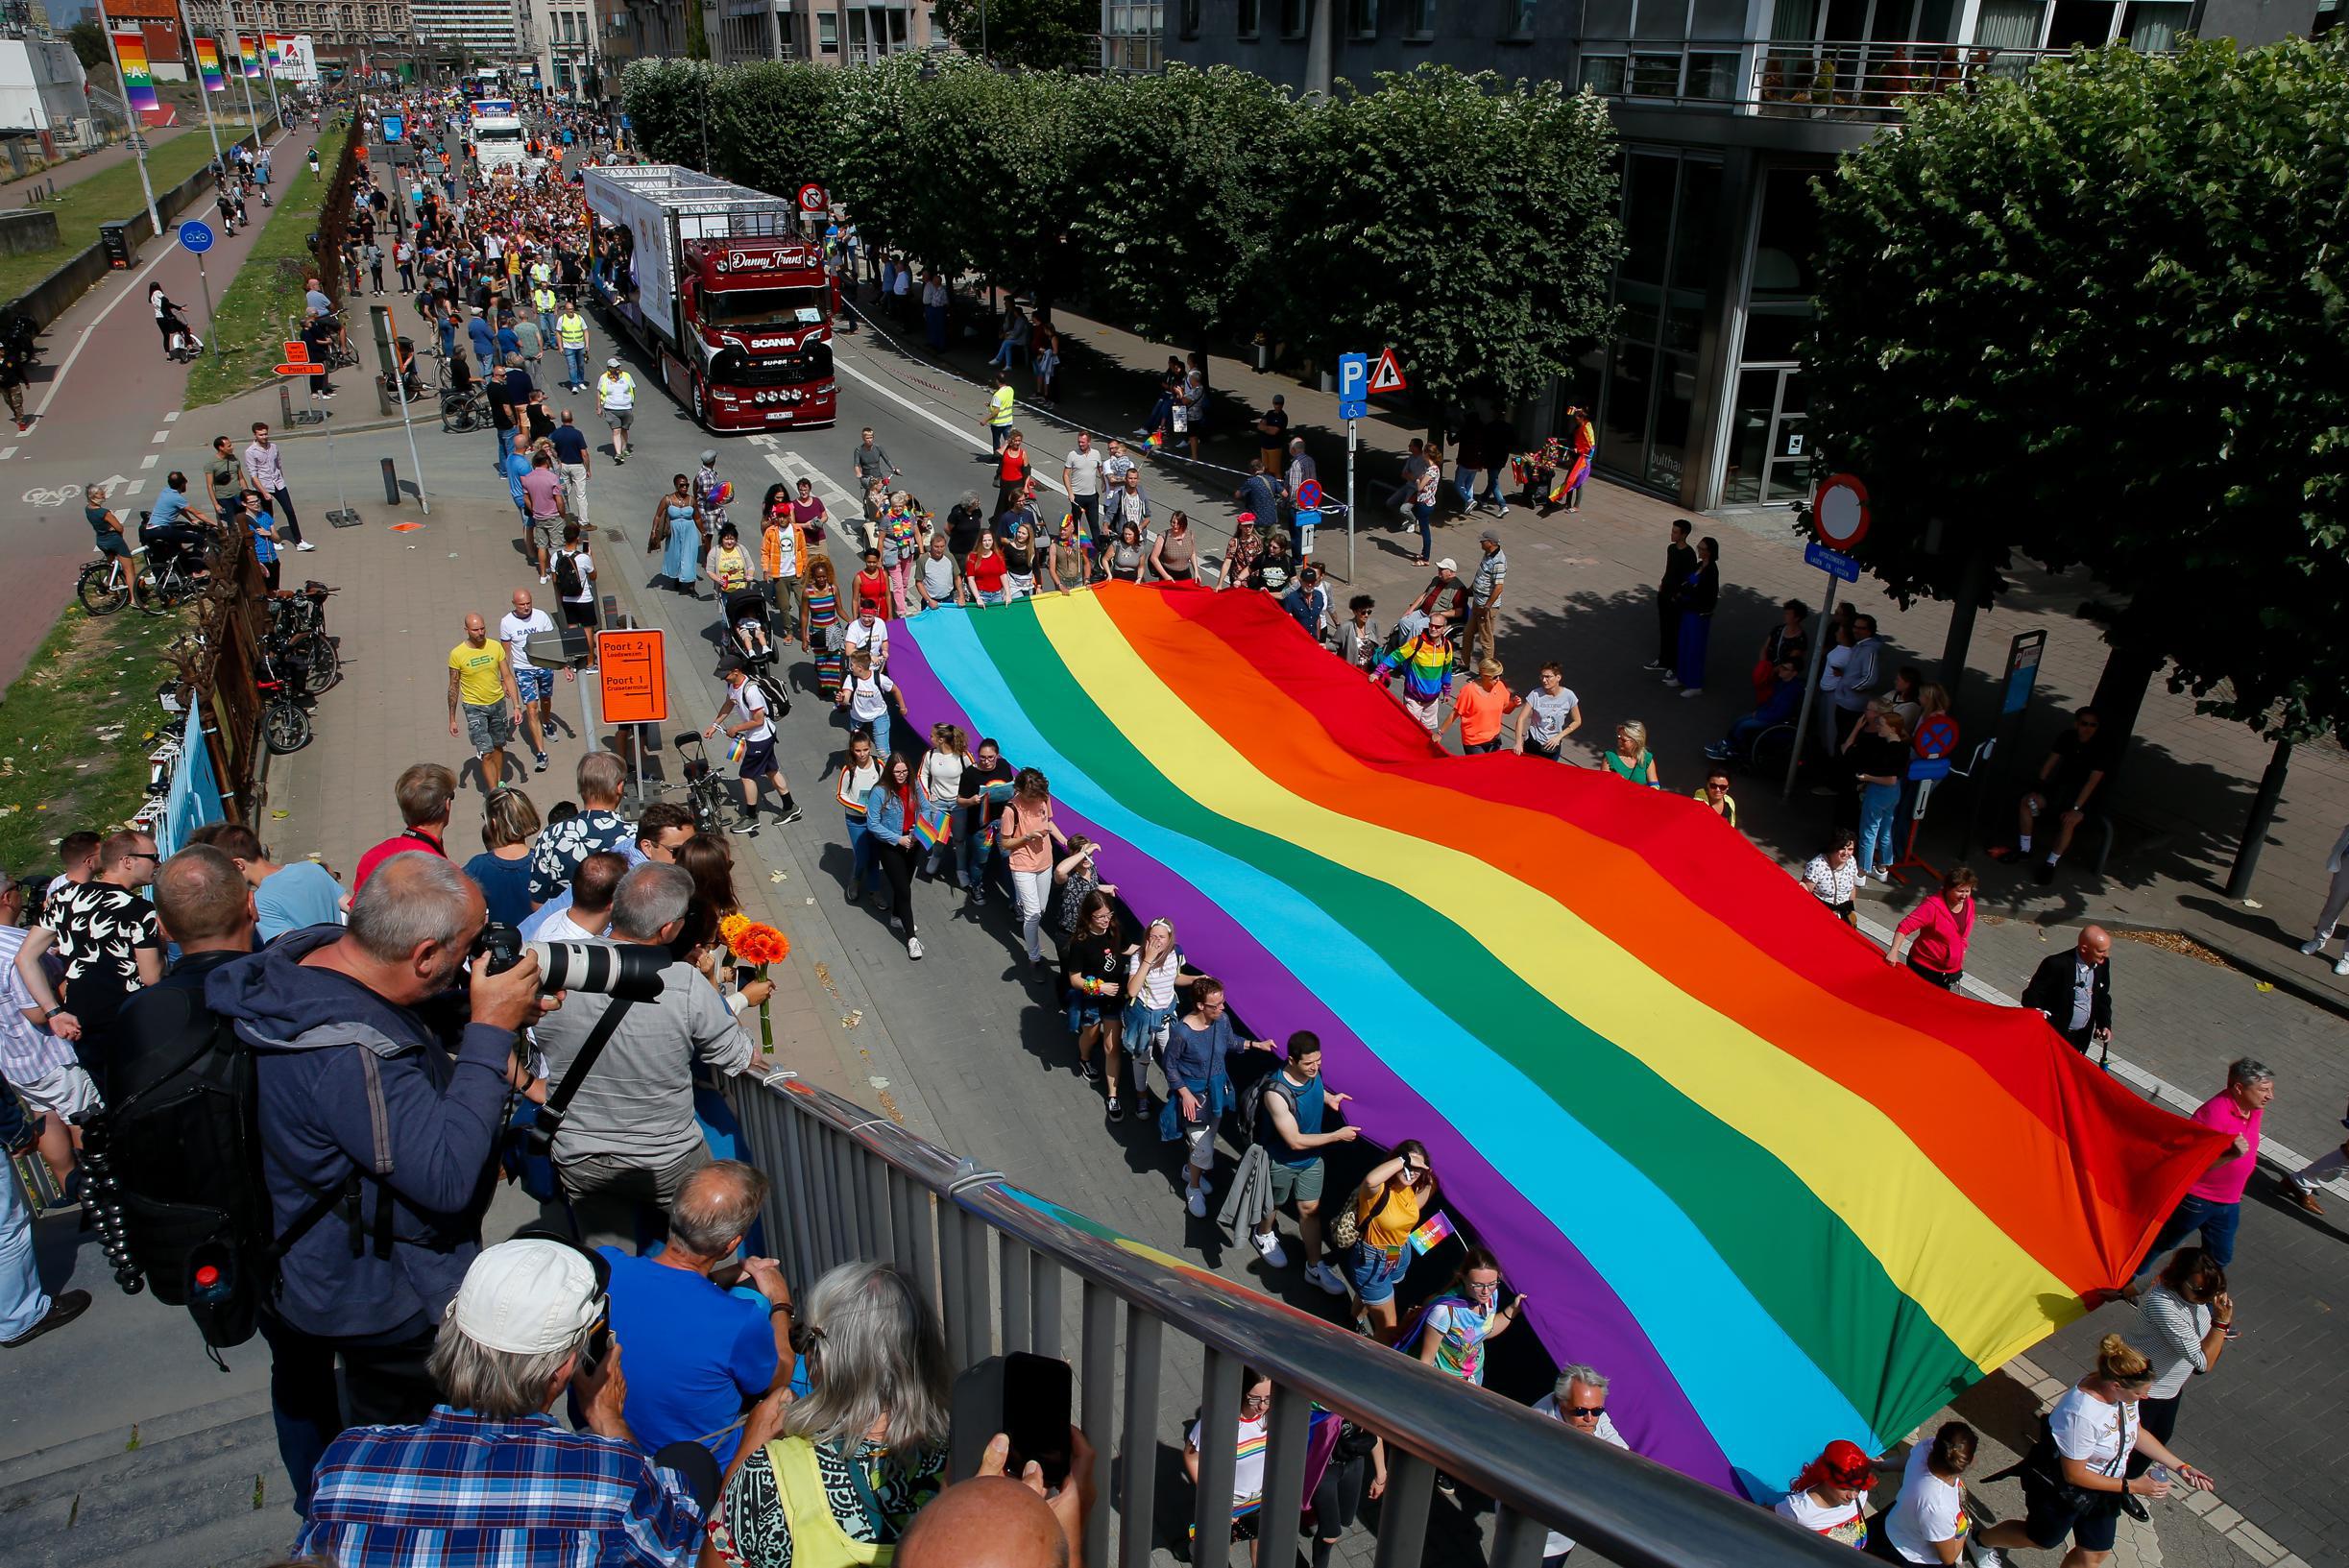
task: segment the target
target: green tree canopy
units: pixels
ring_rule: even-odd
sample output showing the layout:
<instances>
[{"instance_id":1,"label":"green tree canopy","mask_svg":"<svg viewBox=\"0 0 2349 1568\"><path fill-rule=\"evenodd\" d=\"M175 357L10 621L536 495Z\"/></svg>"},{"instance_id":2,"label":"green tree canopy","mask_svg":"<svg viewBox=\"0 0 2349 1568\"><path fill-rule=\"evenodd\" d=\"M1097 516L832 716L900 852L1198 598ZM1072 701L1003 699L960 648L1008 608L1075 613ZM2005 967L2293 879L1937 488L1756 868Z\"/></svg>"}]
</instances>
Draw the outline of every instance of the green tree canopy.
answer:
<instances>
[{"instance_id":1,"label":"green tree canopy","mask_svg":"<svg viewBox=\"0 0 2349 1568\"><path fill-rule=\"evenodd\" d=\"M1555 82L1504 84L1496 77L1425 65L1406 75L1383 74L1374 92L1342 82L1334 98L1298 114L1289 158L1268 181L1283 203L1276 264L1285 336L1311 346L1326 364L1342 351L1394 347L1423 404L1451 409L1478 397L1516 398L1538 388L1610 329L1609 282L1622 250L1611 134L1604 104L1589 94L1569 95Z\"/></svg>"},{"instance_id":2,"label":"green tree canopy","mask_svg":"<svg viewBox=\"0 0 2349 1568\"><path fill-rule=\"evenodd\" d=\"M1997 571L2020 554L2056 567L2082 563L2127 598L2098 702L2125 730L2161 664L2212 712L2297 736L2349 717L2349 659L2337 631L2348 617L2349 308L2342 287L2349 249L2349 58L2335 40L2287 43L2240 55L2224 41L2147 57L2120 48L2044 63L2022 78L1917 103L1904 128L1852 154L1824 187L1816 328L1806 351L1810 430L1831 464L1863 476L1875 519L1860 557L1900 598L1950 594L1963 555L1979 549Z\"/></svg>"},{"instance_id":3,"label":"green tree canopy","mask_svg":"<svg viewBox=\"0 0 2349 1568\"><path fill-rule=\"evenodd\" d=\"M64 35L85 71L111 74L106 31L94 17L85 16L65 30Z\"/></svg>"},{"instance_id":4,"label":"green tree canopy","mask_svg":"<svg viewBox=\"0 0 2349 1568\"><path fill-rule=\"evenodd\" d=\"M965 55L1001 66L1046 70L1072 69L1097 63L1101 11L1092 0L938 0L932 16L936 25Z\"/></svg>"},{"instance_id":5,"label":"green tree canopy","mask_svg":"<svg viewBox=\"0 0 2349 1568\"><path fill-rule=\"evenodd\" d=\"M839 71L807 62L761 62L718 73L710 109L710 133L715 173L751 188L787 195L809 181L829 183L832 179Z\"/></svg>"}]
</instances>

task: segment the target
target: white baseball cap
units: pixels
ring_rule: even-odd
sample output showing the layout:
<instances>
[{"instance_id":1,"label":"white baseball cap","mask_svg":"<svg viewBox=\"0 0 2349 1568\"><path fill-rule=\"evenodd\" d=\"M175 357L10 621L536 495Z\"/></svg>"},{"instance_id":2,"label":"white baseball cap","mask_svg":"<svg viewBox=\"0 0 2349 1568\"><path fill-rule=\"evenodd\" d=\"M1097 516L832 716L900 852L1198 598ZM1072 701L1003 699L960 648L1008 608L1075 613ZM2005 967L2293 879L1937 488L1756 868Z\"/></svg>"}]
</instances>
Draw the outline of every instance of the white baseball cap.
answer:
<instances>
[{"instance_id":1,"label":"white baseball cap","mask_svg":"<svg viewBox=\"0 0 2349 1568\"><path fill-rule=\"evenodd\" d=\"M1440 569L1447 571L1457 571L1457 565L1454 559L1447 557L1438 561L1437 566Z\"/></svg>"},{"instance_id":2,"label":"white baseball cap","mask_svg":"<svg viewBox=\"0 0 2349 1568\"><path fill-rule=\"evenodd\" d=\"M607 360L607 368L617 370L621 367L621 359L616 355Z\"/></svg>"},{"instance_id":3,"label":"white baseball cap","mask_svg":"<svg viewBox=\"0 0 2349 1568\"><path fill-rule=\"evenodd\" d=\"M471 1265L450 1309L451 1321L460 1332L486 1348L520 1355L543 1355L569 1349L605 1315L605 1292L593 1265L582 1249L547 1239L517 1239L484 1249Z\"/></svg>"}]
</instances>

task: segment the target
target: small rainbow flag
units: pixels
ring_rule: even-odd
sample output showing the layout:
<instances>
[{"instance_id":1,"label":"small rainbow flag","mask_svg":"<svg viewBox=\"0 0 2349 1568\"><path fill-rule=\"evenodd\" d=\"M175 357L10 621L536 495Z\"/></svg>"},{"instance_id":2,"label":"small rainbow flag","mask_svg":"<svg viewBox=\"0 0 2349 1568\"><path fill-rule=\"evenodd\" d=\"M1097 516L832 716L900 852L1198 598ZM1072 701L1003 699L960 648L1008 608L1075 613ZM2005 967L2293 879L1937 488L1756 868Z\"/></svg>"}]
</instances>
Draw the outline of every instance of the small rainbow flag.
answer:
<instances>
[{"instance_id":1,"label":"small rainbow flag","mask_svg":"<svg viewBox=\"0 0 2349 1568\"><path fill-rule=\"evenodd\" d=\"M1454 1226L1442 1213L1437 1211L1410 1234L1409 1243L1413 1250L1421 1254L1427 1253L1456 1234Z\"/></svg>"},{"instance_id":2,"label":"small rainbow flag","mask_svg":"<svg viewBox=\"0 0 2349 1568\"><path fill-rule=\"evenodd\" d=\"M199 37L194 40L199 72L205 91L215 93L225 91L225 79L218 43L212 38Z\"/></svg>"},{"instance_id":3,"label":"small rainbow flag","mask_svg":"<svg viewBox=\"0 0 2349 1568\"><path fill-rule=\"evenodd\" d=\"M156 110L159 106L142 32L134 31L110 33L131 109L137 111Z\"/></svg>"},{"instance_id":4,"label":"small rainbow flag","mask_svg":"<svg viewBox=\"0 0 2349 1568\"><path fill-rule=\"evenodd\" d=\"M1147 438L1146 445L1154 449L1163 448L1165 445L1165 437L1162 431L1152 430Z\"/></svg>"},{"instance_id":5,"label":"small rainbow flag","mask_svg":"<svg viewBox=\"0 0 2349 1568\"><path fill-rule=\"evenodd\" d=\"M952 825L952 808L940 808L932 816L917 816L912 830L915 837L926 848L933 849L951 840Z\"/></svg>"}]
</instances>

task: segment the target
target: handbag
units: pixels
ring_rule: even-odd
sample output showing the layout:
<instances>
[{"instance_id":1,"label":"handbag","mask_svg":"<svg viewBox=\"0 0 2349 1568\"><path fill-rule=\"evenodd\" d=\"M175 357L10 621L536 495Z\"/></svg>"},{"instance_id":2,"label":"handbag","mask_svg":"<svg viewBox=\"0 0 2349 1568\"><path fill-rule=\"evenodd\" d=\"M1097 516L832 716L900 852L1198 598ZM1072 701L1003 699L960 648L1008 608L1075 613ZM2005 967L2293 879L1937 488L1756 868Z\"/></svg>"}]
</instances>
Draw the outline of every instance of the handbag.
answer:
<instances>
[{"instance_id":1,"label":"handbag","mask_svg":"<svg viewBox=\"0 0 2349 1568\"><path fill-rule=\"evenodd\" d=\"M1360 1217L1359 1212L1364 1192L1368 1185L1367 1181L1358 1185L1337 1216L1333 1217L1328 1227L1328 1237L1331 1247L1339 1252L1350 1249L1360 1242L1362 1224L1365 1218L1375 1219L1387 1207L1392 1195L1392 1188L1382 1186L1378 1198L1368 1217Z\"/></svg>"}]
</instances>

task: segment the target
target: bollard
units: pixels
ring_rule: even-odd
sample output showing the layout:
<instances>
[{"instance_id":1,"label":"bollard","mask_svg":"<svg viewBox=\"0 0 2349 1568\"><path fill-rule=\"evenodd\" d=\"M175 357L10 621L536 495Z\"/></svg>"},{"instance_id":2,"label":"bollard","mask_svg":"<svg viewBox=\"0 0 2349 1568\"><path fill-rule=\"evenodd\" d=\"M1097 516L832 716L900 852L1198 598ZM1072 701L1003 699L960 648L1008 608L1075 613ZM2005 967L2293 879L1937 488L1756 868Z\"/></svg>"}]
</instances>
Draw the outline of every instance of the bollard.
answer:
<instances>
[{"instance_id":1,"label":"bollard","mask_svg":"<svg viewBox=\"0 0 2349 1568\"><path fill-rule=\"evenodd\" d=\"M280 399L281 416L279 429L290 429L294 423L293 411L290 397L290 389L285 378L280 377L278 381Z\"/></svg>"},{"instance_id":2,"label":"bollard","mask_svg":"<svg viewBox=\"0 0 2349 1568\"><path fill-rule=\"evenodd\" d=\"M381 461L381 471L387 504L397 506L401 498L393 459L385 456Z\"/></svg>"}]
</instances>

